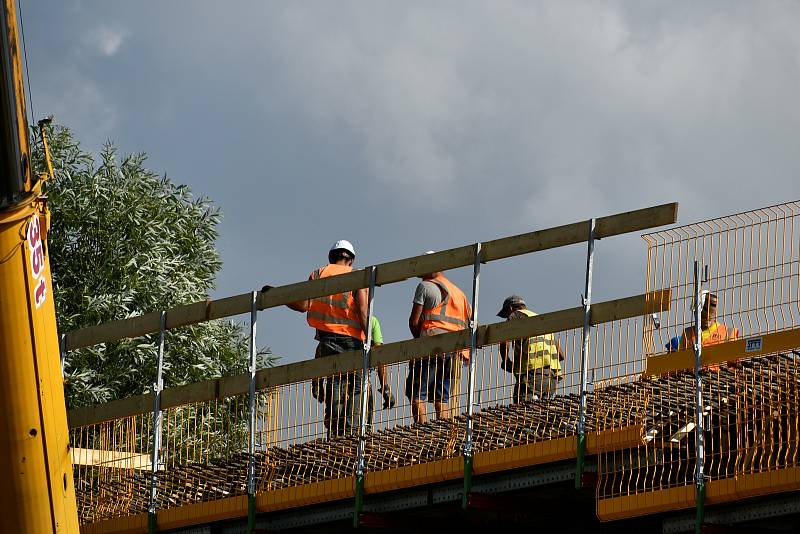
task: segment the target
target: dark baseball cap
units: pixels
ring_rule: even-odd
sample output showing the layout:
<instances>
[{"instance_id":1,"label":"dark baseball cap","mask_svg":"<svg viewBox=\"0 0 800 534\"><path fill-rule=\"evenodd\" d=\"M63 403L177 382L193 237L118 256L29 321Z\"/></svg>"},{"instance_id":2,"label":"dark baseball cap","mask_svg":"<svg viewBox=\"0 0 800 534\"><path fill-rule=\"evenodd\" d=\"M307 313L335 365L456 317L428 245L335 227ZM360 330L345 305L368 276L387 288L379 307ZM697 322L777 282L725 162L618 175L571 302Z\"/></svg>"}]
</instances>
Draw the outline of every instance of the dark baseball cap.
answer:
<instances>
[{"instance_id":1,"label":"dark baseball cap","mask_svg":"<svg viewBox=\"0 0 800 534\"><path fill-rule=\"evenodd\" d=\"M497 313L497 317L506 318L510 315L512 306L526 306L524 299L518 295L511 295L504 300L501 310Z\"/></svg>"}]
</instances>

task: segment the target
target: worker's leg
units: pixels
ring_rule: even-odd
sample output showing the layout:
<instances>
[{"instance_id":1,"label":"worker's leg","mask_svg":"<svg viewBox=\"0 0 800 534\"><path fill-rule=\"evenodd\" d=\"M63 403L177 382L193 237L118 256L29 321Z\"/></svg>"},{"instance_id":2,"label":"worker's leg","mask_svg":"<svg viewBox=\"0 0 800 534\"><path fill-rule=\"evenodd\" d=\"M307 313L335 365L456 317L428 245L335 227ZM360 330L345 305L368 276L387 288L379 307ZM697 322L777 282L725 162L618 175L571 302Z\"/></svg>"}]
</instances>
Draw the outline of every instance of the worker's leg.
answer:
<instances>
[{"instance_id":1,"label":"worker's leg","mask_svg":"<svg viewBox=\"0 0 800 534\"><path fill-rule=\"evenodd\" d=\"M360 431L361 399L362 385L362 371L346 373L343 379L343 386L342 390L344 397L340 400L344 414L344 425L345 433L349 435L358 435Z\"/></svg>"},{"instance_id":2,"label":"worker's leg","mask_svg":"<svg viewBox=\"0 0 800 534\"><path fill-rule=\"evenodd\" d=\"M412 410L412 415L415 423L423 423L427 421L427 408L425 404L427 400L427 363L425 359L420 359L409 362L409 368L406 383L405 393L411 404Z\"/></svg>"},{"instance_id":3,"label":"worker's leg","mask_svg":"<svg viewBox=\"0 0 800 534\"><path fill-rule=\"evenodd\" d=\"M524 399L524 385L522 376L518 375L514 375L514 382L512 394L512 402L516 404L522 402Z\"/></svg>"},{"instance_id":4,"label":"worker's leg","mask_svg":"<svg viewBox=\"0 0 800 534\"><path fill-rule=\"evenodd\" d=\"M515 376L516 380L515 387L515 397L514 401L517 403L538 400L537 387L532 375L533 371L527 371Z\"/></svg>"},{"instance_id":5,"label":"worker's leg","mask_svg":"<svg viewBox=\"0 0 800 534\"><path fill-rule=\"evenodd\" d=\"M361 387L353 378L354 373L348 374L342 374L327 378L325 390L326 417L330 437L337 437L345 434L353 428L353 405L360 400ZM335 334L325 334L320 336L320 355L324 357L331 356L345 352L356 350L363 350L363 344L360 340L347 336Z\"/></svg>"},{"instance_id":6,"label":"worker's leg","mask_svg":"<svg viewBox=\"0 0 800 534\"><path fill-rule=\"evenodd\" d=\"M445 419L450 417L450 410L449 406L450 398L450 392L454 355L452 354L441 355L430 359L429 376L432 376L431 384L433 402L436 413L438 419Z\"/></svg>"},{"instance_id":7,"label":"worker's leg","mask_svg":"<svg viewBox=\"0 0 800 534\"><path fill-rule=\"evenodd\" d=\"M411 402L412 410L412 414L413 418L416 423L425 423L427 420L427 409L425 401L421 401L420 399L413 399Z\"/></svg>"},{"instance_id":8,"label":"worker's leg","mask_svg":"<svg viewBox=\"0 0 800 534\"><path fill-rule=\"evenodd\" d=\"M533 388L539 400L551 398L555 395L557 389L558 380L556 375L551 373L549 368L541 368L529 372L529 382L533 382Z\"/></svg>"},{"instance_id":9,"label":"worker's leg","mask_svg":"<svg viewBox=\"0 0 800 534\"><path fill-rule=\"evenodd\" d=\"M321 403L325 402L324 378L316 378L312 379L311 388L311 395ZM322 357L322 343L318 343L315 352L315 359Z\"/></svg>"},{"instance_id":10,"label":"worker's leg","mask_svg":"<svg viewBox=\"0 0 800 534\"><path fill-rule=\"evenodd\" d=\"M333 438L343 435L343 415L341 412L341 376L333 376L327 378L325 384L325 415L329 437Z\"/></svg>"}]
</instances>

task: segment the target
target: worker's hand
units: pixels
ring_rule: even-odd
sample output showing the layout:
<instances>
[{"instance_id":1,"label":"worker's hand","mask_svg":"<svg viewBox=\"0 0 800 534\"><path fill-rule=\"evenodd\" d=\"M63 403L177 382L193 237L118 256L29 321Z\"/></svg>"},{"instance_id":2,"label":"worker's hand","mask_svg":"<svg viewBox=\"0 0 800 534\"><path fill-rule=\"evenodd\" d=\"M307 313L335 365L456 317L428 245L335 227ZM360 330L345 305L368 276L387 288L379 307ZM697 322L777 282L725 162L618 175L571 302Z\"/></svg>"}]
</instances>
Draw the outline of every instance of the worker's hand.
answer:
<instances>
[{"instance_id":1,"label":"worker's hand","mask_svg":"<svg viewBox=\"0 0 800 534\"><path fill-rule=\"evenodd\" d=\"M269 285L265 285L261 288L261 292L264 293L273 288L273 286Z\"/></svg>"},{"instance_id":2,"label":"worker's hand","mask_svg":"<svg viewBox=\"0 0 800 534\"><path fill-rule=\"evenodd\" d=\"M396 400L389 386L385 385L377 389L382 394L383 400L383 409L389 409L393 408L396 404Z\"/></svg>"}]
</instances>

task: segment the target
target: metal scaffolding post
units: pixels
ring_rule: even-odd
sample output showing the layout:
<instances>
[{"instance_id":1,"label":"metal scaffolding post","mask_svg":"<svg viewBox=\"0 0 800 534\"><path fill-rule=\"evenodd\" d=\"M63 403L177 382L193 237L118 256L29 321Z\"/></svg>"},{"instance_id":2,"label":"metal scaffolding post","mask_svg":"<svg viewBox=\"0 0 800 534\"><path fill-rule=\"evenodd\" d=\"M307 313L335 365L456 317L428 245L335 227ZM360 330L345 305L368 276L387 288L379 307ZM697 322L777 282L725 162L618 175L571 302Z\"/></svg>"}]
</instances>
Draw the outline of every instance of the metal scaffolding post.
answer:
<instances>
[{"instance_id":1,"label":"metal scaffolding post","mask_svg":"<svg viewBox=\"0 0 800 534\"><path fill-rule=\"evenodd\" d=\"M695 429L696 463L695 477L696 489L696 506L697 510L695 530L697 534L701 533L704 516L704 504L705 496L704 473L704 406L702 394L702 312L704 305L701 289L700 268L699 262L695 260L694 265L694 301L695 305L694 316L695 339L693 345L695 356Z\"/></svg>"},{"instance_id":2,"label":"metal scaffolding post","mask_svg":"<svg viewBox=\"0 0 800 534\"><path fill-rule=\"evenodd\" d=\"M255 500L255 446L256 424L256 358L257 354L256 341L257 314L258 310L257 305L258 291L253 291L251 295L249 360L249 406L248 431L249 435L248 452L248 481L247 485L248 503L248 517L247 532L250 534L254 531L256 511Z\"/></svg>"},{"instance_id":3,"label":"metal scaffolding post","mask_svg":"<svg viewBox=\"0 0 800 534\"><path fill-rule=\"evenodd\" d=\"M61 368L62 377L64 376L65 366L66 352L67 354L66 347L66 334L61 334L59 337L60 364Z\"/></svg>"},{"instance_id":4,"label":"metal scaffolding post","mask_svg":"<svg viewBox=\"0 0 800 534\"><path fill-rule=\"evenodd\" d=\"M473 462L473 424L476 354L478 317L479 287L481 243L475 243L475 257L473 273L472 302L472 312L470 320L470 352L467 399L466 429L463 447L464 461L464 490L462 496L462 508L466 509L469 494L472 486Z\"/></svg>"},{"instance_id":5,"label":"metal scaffolding post","mask_svg":"<svg viewBox=\"0 0 800 534\"><path fill-rule=\"evenodd\" d=\"M368 313L366 337L364 345L361 384L361 397L359 437L355 479L355 502L353 520L353 527L358 528L359 516L363 508L364 473L365 467L365 446L367 426L367 415L370 384L369 380L370 368L370 354L372 338L372 326L373 310L376 275L376 266L370 266L370 274L368 296Z\"/></svg>"},{"instance_id":6,"label":"metal scaffolding post","mask_svg":"<svg viewBox=\"0 0 800 534\"><path fill-rule=\"evenodd\" d=\"M162 421L161 404L161 393L163 389L163 372L164 344L166 325L166 311L162 310L160 316L159 346L158 350L156 380L153 385L153 397L154 401L153 414L153 434L152 438L151 475L150 500L148 511L148 532L152 534L156 532L157 486L157 476L159 461L159 454L161 446Z\"/></svg>"},{"instance_id":7,"label":"metal scaffolding post","mask_svg":"<svg viewBox=\"0 0 800 534\"><path fill-rule=\"evenodd\" d=\"M584 470L586 449L586 416L587 394L589 347L589 339L590 331L592 278L594 250L594 238L596 221L593 217L589 222L589 227L585 288L585 295L582 300L584 316L581 361L579 418L577 428L577 460L575 480L575 488L579 490L582 486L582 475Z\"/></svg>"}]
</instances>

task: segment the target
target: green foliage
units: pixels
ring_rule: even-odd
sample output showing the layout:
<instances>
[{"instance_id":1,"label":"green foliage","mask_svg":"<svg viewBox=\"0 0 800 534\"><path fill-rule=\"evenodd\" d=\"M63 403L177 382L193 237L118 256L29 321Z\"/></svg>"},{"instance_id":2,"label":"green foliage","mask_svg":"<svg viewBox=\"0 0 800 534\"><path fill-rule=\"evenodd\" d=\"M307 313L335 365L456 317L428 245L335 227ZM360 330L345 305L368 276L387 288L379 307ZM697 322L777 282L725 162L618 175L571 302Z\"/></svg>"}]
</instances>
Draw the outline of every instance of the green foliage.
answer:
<instances>
[{"instance_id":1,"label":"green foliage","mask_svg":"<svg viewBox=\"0 0 800 534\"><path fill-rule=\"evenodd\" d=\"M194 198L187 186L174 184L167 176L158 176L145 168L146 154L133 154L120 159L113 144L104 145L97 162L92 154L83 151L68 129L57 125L47 132L56 177L46 188L51 215L49 249L59 330L63 332L206 299L222 263L214 246L221 213L207 198ZM68 406L72 407L103 402L150 391L155 375L158 338L157 334L69 352L66 363ZM167 332L164 380L168 387L246 371L248 334L234 322L219 320ZM34 168L44 169L41 149L34 151ZM268 350L261 350L259 368L272 363Z\"/></svg>"}]
</instances>

